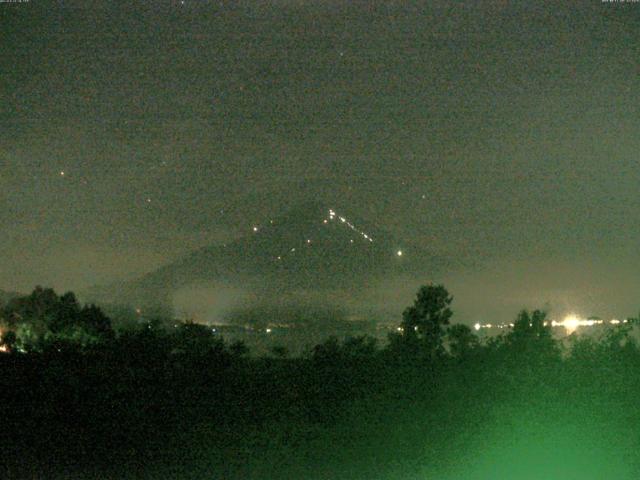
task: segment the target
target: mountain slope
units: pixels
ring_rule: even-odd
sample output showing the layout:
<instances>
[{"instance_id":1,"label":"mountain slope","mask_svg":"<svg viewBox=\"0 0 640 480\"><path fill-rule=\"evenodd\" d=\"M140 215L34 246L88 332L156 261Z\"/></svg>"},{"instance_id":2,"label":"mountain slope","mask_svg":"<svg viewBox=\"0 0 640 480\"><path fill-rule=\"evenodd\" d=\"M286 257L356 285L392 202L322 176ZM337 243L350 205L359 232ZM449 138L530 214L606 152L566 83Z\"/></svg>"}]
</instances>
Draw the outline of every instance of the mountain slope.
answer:
<instances>
[{"instance_id":1,"label":"mountain slope","mask_svg":"<svg viewBox=\"0 0 640 480\"><path fill-rule=\"evenodd\" d=\"M172 294L185 287L210 283L219 285L238 286L256 293L262 297L286 296L292 292L311 292L352 291L363 289L379 278L404 273L427 264L432 268L438 261L427 254L420 259L418 253L398 255L399 243L389 235L379 230L371 232L341 213L316 203L308 203L293 208L283 215L252 226L246 235L232 242L202 248L135 281L93 290L89 296L92 300L147 305L153 303L170 303Z\"/></svg>"}]
</instances>

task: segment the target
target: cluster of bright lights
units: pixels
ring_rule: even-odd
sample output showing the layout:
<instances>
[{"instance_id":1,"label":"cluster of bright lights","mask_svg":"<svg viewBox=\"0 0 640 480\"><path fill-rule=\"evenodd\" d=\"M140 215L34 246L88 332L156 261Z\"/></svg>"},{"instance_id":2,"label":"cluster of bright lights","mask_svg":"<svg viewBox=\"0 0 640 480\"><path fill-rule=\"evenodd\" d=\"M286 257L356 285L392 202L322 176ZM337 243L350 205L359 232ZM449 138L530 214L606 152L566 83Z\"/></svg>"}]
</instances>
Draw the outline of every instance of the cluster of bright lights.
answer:
<instances>
[{"instance_id":1,"label":"cluster of bright lights","mask_svg":"<svg viewBox=\"0 0 640 480\"><path fill-rule=\"evenodd\" d=\"M367 242L373 243L374 239L367 233L359 229L346 218L346 217L338 215L334 209L328 209L328 217L323 219L322 222L325 225L335 221L339 222L344 225L363 238ZM296 248L294 247L273 258L277 261L282 261L286 256L295 252ZM256 235L261 229L259 225L252 225L252 230ZM304 243L308 246L312 245L313 241L312 238L307 238ZM403 257L403 250L397 250L394 255L398 257ZM348 240L352 245L356 242L352 239ZM273 225L274 221L270 219L269 223Z\"/></svg>"},{"instance_id":2,"label":"cluster of bright lights","mask_svg":"<svg viewBox=\"0 0 640 480\"><path fill-rule=\"evenodd\" d=\"M366 240L370 242L373 242L373 238L363 231L362 231L357 228L344 217L342 216L337 216L336 212L332 209L329 209L329 220L332 221L336 219L336 217L343 223ZM326 220L322 223L328 223Z\"/></svg>"},{"instance_id":3,"label":"cluster of bright lights","mask_svg":"<svg viewBox=\"0 0 640 480\"><path fill-rule=\"evenodd\" d=\"M373 239L370 235L356 227L343 216L338 216L333 209L328 209L328 218L323 219L323 224L327 224L331 221L338 220L362 237L365 241L373 242ZM295 252L297 248L293 247L281 254L275 257L275 261L282 261L286 256ZM251 230L255 233L259 233L260 229L259 225L253 225ZM312 245L313 241L311 238L307 238L304 243L308 246ZM349 243L354 243L352 238ZM275 223L271 219L270 224ZM399 250L398 255L402 254Z\"/></svg>"},{"instance_id":4,"label":"cluster of bright lights","mask_svg":"<svg viewBox=\"0 0 640 480\"><path fill-rule=\"evenodd\" d=\"M616 319L612 319L607 322L603 320L599 319L587 319L581 318L574 314L569 314L563 321L559 322L553 321L551 326L559 326L564 327L567 331L567 333L571 333L579 327L590 327L596 325L602 325L606 323L613 325L618 325L622 323L626 323L629 321L627 319L621 320Z\"/></svg>"},{"instance_id":5,"label":"cluster of bright lights","mask_svg":"<svg viewBox=\"0 0 640 480\"><path fill-rule=\"evenodd\" d=\"M582 318L574 314L570 314L560 321L553 320L550 322L544 322L543 326L560 327L565 328L566 332L569 334L574 332L578 327L589 327L606 324L613 325L618 325L622 323L628 323L627 319L623 320L613 319L606 321L599 319L588 319ZM479 323L475 323L473 328L477 331L484 329L496 329L513 328L515 324L511 323L505 324L506 323L494 324L489 323L483 324Z\"/></svg>"},{"instance_id":6,"label":"cluster of bright lights","mask_svg":"<svg viewBox=\"0 0 640 480\"><path fill-rule=\"evenodd\" d=\"M495 328L502 329L507 328L511 328L515 325L513 323L505 324L504 323L496 324L487 323L487 324L476 323L474 324L474 328L477 332L478 331L482 329L491 329Z\"/></svg>"}]
</instances>

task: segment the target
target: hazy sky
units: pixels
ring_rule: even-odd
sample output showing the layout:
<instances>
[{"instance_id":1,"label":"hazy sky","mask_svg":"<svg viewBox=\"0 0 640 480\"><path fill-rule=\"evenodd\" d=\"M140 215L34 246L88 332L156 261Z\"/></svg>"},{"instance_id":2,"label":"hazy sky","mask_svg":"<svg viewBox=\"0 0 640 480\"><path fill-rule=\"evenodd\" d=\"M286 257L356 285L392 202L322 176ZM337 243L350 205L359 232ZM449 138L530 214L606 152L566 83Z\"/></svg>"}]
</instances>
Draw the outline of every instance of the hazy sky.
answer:
<instances>
[{"instance_id":1,"label":"hazy sky","mask_svg":"<svg viewBox=\"0 0 640 480\"><path fill-rule=\"evenodd\" d=\"M252 1L46 2L32 0L27 3L0 3L0 289L25 291L40 283L64 290L139 275L200 246L227 239L247 230L251 224L304 200L317 199L420 244L432 252L475 262L479 266L442 275L467 319L548 303L552 308L613 315L635 314L640 306L640 156L640 4L602 3L598 0L562 2L526 1ZM385 295L412 299L404 282L385 289Z\"/></svg>"}]
</instances>

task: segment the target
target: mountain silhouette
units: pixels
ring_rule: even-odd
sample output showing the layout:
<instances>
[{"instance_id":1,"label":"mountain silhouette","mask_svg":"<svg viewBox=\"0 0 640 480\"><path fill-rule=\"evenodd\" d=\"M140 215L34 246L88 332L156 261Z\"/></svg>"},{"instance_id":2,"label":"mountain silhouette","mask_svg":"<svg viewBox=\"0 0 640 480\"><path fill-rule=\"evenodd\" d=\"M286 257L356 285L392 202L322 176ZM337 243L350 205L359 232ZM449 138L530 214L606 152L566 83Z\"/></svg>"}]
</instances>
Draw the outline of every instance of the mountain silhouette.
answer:
<instances>
[{"instance_id":1,"label":"mountain silhouette","mask_svg":"<svg viewBox=\"0 0 640 480\"><path fill-rule=\"evenodd\" d=\"M426 261L434 266L438 260L428 254L408 256L404 250L402 256L398 255L399 242L379 228L369 231L363 222L350 218L340 211L315 201L295 206L280 216L265 219L261 222L247 227L247 233L236 240L199 249L134 281L92 289L88 296L91 301L128 303L132 305L145 305L170 302L171 295L179 289L193 285L212 283L249 289L263 296L285 296L292 292L354 291L364 289L377 279L407 271Z\"/></svg>"}]
</instances>

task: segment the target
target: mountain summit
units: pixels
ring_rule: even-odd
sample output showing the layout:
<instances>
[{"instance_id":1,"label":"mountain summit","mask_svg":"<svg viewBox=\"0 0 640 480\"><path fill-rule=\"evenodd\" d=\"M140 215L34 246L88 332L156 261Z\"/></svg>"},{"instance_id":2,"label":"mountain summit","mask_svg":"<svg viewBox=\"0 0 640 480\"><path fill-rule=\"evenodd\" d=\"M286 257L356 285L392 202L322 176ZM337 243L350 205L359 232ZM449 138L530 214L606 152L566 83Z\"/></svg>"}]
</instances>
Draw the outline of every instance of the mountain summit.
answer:
<instances>
[{"instance_id":1,"label":"mountain summit","mask_svg":"<svg viewBox=\"0 0 640 480\"><path fill-rule=\"evenodd\" d=\"M94 291L94 299L100 301L115 301L136 304L146 304L168 301L176 290L193 285L214 284L241 287L263 295L282 296L293 291L310 291L316 293L333 290L356 290L365 288L376 279L402 272L408 260L400 256L396 242L385 232L378 229L371 231L361 222L352 219L339 210L316 203L305 203L289 210L283 215L248 225L246 234L233 241L204 247L135 281Z\"/></svg>"}]
</instances>

